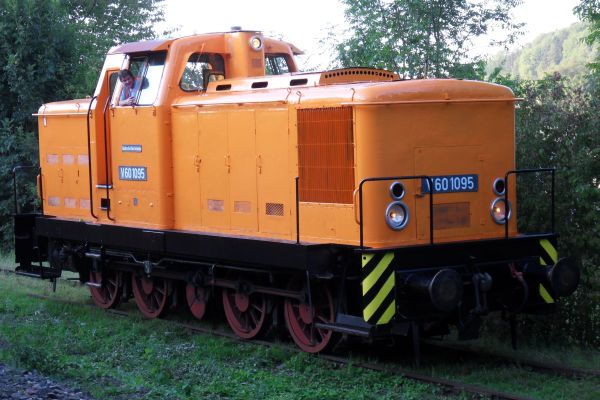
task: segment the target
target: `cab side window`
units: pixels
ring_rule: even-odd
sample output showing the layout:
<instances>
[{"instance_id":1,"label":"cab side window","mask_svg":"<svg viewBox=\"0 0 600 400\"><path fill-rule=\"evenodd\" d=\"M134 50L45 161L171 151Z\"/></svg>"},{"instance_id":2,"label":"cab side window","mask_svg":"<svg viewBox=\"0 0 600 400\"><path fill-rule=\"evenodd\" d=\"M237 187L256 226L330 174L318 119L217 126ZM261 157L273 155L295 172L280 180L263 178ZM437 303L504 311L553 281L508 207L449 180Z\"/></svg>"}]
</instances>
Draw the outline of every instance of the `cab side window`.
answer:
<instances>
[{"instance_id":1,"label":"cab side window","mask_svg":"<svg viewBox=\"0 0 600 400\"><path fill-rule=\"evenodd\" d=\"M277 54L265 55L265 71L266 75L278 75L283 74L291 72L290 71L287 59L285 55Z\"/></svg>"},{"instance_id":2,"label":"cab side window","mask_svg":"<svg viewBox=\"0 0 600 400\"><path fill-rule=\"evenodd\" d=\"M150 105L154 103L157 97L164 69L166 57L166 53L162 52L139 56L135 56L130 58L128 70L129 69L134 79L133 95L135 99L134 105ZM119 104L119 98L127 97L123 93L126 89L123 84L116 85L117 94L115 104ZM115 85L118 75L114 73ZM113 77L111 75L111 85L113 85L112 81Z\"/></svg>"},{"instance_id":3,"label":"cab side window","mask_svg":"<svg viewBox=\"0 0 600 400\"><path fill-rule=\"evenodd\" d=\"M143 105L149 105L154 103L158 94L159 86L161 81L165 63L166 55L165 53L160 53L156 54L152 54L146 58L145 66L143 66L144 70L143 78L141 83L138 104Z\"/></svg>"},{"instance_id":4,"label":"cab side window","mask_svg":"<svg viewBox=\"0 0 600 400\"><path fill-rule=\"evenodd\" d=\"M207 54L195 53L190 56L186 65L179 84L181 89L187 92L200 91L205 90L210 81L224 79L225 75L223 57L219 54Z\"/></svg>"}]
</instances>

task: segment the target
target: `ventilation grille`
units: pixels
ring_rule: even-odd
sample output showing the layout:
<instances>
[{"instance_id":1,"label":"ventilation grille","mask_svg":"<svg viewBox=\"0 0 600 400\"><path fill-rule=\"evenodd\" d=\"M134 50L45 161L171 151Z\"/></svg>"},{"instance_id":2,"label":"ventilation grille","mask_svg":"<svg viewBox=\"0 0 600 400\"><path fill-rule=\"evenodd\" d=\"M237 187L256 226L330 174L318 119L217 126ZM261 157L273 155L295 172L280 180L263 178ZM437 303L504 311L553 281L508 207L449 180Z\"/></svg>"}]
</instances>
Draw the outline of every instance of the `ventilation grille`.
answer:
<instances>
[{"instance_id":1,"label":"ventilation grille","mask_svg":"<svg viewBox=\"0 0 600 400\"><path fill-rule=\"evenodd\" d=\"M354 155L352 109L348 107L336 107L334 108L308 109L298 110L298 148L299 170L299 200L306 202L339 203L349 204L353 201L352 197L354 189Z\"/></svg>"},{"instance_id":2,"label":"ventilation grille","mask_svg":"<svg viewBox=\"0 0 600 400\"><path fill-rule=\"evenodd\" d=\"M320 80L320 84L332 84L363 81L392 81L400 78L394 73L386 70L366 68L345 68L347 69L342 69L330 71L323 73Z\"/></svg>"},{"instance_id":3,"label":"ventilation grille","mask_svg":"<svg viewBox=\"0 0 600 400\"><path fill-rule=\"evenodd\" d=\"M284 205L281 203L266 203L266 215L277 216L283 216L284 214Z\"/></svg>"}]
</instances>

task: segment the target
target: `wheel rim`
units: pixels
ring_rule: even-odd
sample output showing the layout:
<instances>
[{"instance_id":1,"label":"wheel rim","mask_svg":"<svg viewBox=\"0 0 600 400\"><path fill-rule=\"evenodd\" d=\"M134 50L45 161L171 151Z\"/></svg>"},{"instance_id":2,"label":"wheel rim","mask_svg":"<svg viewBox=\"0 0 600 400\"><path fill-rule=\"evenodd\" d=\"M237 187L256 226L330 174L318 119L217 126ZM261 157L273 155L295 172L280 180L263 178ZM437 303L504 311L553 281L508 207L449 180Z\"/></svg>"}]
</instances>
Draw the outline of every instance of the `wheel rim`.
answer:
<instances>
[{"instance_id":1,"label":"wheel rim","mask_svg":"<svg viewBox=\"0 0 600 400\"><path fill-rule=\"evenodd\" d=\"M290 334L295 343L304 351L311 353L316 353L325 349L331 340L333 331L315 327L315 322L328 323L332 323L334 313L333 302L331 294L327 287L318 287L313 293L313 307L311 308L307 303L292 299L286 299L284 306L284 315L287 327Z\"/></svg>"},{"instance_id":2,"label":"wheel rim","mask_svg":"<svg viewBox=\"0 0 600 400\"><path fill-rule=\"evenodd\" d=\"M102 278L102 273L100 272L90 271L89 282L93 284L101 284L100 288L90 286L90 293L96 305L104 309L107 309L116 307L120 301L122 289L122 274L120 271L110 270L104 271L104 281Z\"/></svg>"},{"instance_id":3,"label":"wheel rim","mask_svg":"<svg viewBox=\"0 0 600 400\"><path fill-rule=\"evenodd\" d=\"M223 289L222 293L222 297L225 314L228 322L231 328L237 336L246 339L251 339L256 337L261 333L266 321L267 309L267 303L265 295L258 293L254 293L250 295L244 294L231 289Z\"/></svg>"},{"instance_id":4,"label":"wheel rim","mask_svg":"<svg viewBox=\"0 0 600 400\"><path fill-rule=\"evenodd\" d=\"M186 287L186 296L187 304L192 315L196 318L200 320L204 317L206 310L207 296L207 292L204 287L197 286L189 282Z\"/></svg>"},{"instance_id":5,"label":"wheel rim","mask_svg":"<svg viewBox=\"0 0 600 400\"><path fill-rule=\"evenodd\" d=\"M132 288L135 301L142 314L148 318L154 318L158 317L166 310L168 301L170 285L168 280L160 278L150 278L133 274L132 277Z\"/></svg>"}]
</instances>

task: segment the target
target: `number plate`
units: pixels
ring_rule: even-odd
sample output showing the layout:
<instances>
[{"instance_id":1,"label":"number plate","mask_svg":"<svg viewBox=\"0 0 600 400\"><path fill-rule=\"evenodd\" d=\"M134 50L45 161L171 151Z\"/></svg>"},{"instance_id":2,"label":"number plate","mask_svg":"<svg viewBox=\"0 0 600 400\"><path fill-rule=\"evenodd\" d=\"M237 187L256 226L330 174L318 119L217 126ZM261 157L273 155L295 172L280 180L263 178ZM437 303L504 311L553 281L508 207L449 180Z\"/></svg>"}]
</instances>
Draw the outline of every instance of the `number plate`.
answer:
<instances>
[{"instance_id":1,"label":"number plate","mask_svg":"<svg viewBox=\"0 0 600 400\"><path fill-rule=\"evenodd\" d=\"M469 174L466 175L431 176L433 187L433 194L442 193L467 192L478 192L478 175L474 174ZM429 183L427 179L421 179L421 190L422 194L426 194L430 193Z\"/></svg>"},{"instance_id":2,"label":"number plate","mask_svg":"<svg viewBox=\"0 0 600 400\"><path fill-rule=\"evenodd\" d=\"M119 166L119 180L140 181L147 181L147 172L146 167L140 166Z\"/></svg>"}]
</instances>

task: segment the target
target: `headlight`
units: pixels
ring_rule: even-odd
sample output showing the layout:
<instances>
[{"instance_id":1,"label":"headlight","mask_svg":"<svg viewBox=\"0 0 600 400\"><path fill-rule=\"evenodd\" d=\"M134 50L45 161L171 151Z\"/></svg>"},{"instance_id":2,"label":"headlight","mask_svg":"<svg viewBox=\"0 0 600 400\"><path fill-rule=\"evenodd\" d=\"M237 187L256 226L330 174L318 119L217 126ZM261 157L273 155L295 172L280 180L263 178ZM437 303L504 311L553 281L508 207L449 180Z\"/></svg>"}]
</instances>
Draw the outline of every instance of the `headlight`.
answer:
<instances>
[{"instance_id":1,"label":"headlight","mask_svg":"<svg viewBox=\"0 0 600 400\"><path fill-rule=\"evenodd\" d=\"M250 40L249 42L250 46L253 50L257 51L261 50L263 46L263 42L261 37L257 36L253 36Z\"/></svg>"},{"instance_id":2,"label":"headlight","mask_svg":"<svg viewBox=\"0 0 600 400\"><path fill-rule=\"evenodd\" d=\"M396 201L389 204L386 210L386 221L389 227L394 230L399 230L403 229L406 225L408 221L409 214L407 208L405 204L399 201Z\"/></svg>"},{"instance_id":3,"label":"headlight","mask_svg":"<svg viewBox=\"0 0 600 400\"><path fill-rule=\"evenodd\" d=\"M503 178L498 178L494 181L493 186L493 190L496 195L500 196L504 195L506 187L506 186L505 182Z\"/></svg>"},{"instance_id":4,"label":"headlight","mask_svg":"<svg viewBox=\"0 0 600 400\"><path fill-rule=\"evenodd\" d=\"M511 213L511 206L509 201L508 204L508 208L503 198L497 198L492 202L491 209L491 214L493 219L495 223L499 224L503 224L510 219Z\"/></svg>"}]
</instances>

